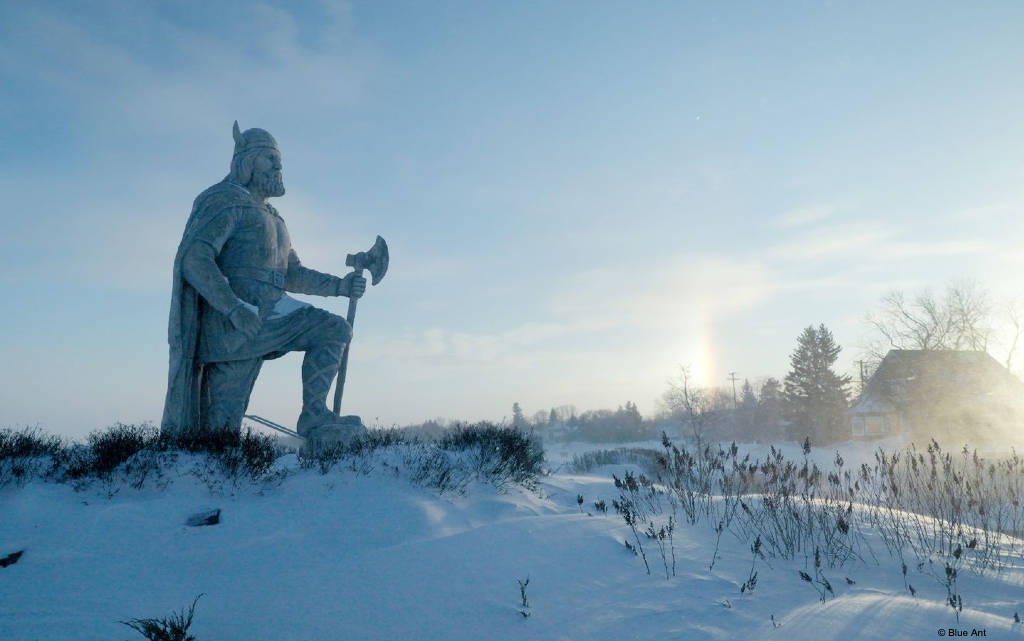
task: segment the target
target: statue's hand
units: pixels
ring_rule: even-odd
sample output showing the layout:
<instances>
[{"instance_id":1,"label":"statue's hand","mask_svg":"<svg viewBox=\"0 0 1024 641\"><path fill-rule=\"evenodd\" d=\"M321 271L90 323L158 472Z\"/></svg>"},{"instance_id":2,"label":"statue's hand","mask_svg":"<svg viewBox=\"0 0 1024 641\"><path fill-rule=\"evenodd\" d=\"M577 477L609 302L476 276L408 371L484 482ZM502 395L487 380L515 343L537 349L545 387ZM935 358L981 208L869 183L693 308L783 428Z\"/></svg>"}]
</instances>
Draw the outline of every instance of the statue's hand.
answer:
<instances>
[{"instance_id":1,"label":"statue's hand","mask_svg":"<svg viewBox=\"0 0 1024 641\"><path fill-rule=\"evenodd\" d=\"M239 331L249 340L253 339L259 332L262 325L262 321L258 314L253 311L254 306L243 303L239 305L230 313L228 317L234 328Z\"/></svg>"},{"instance_id":2,"label":"statue's hand","mask_svg":"<svg viewBox=\"0 0 1024 641\"><path fill-rule=\"evenodd\" d=\"M355 272L352 272L343 279L345 284L343 287L348 293L346 294L349 298L356 299L360 298L365 292L367 282L365 278Z\"/></svg>"}]
</instances>

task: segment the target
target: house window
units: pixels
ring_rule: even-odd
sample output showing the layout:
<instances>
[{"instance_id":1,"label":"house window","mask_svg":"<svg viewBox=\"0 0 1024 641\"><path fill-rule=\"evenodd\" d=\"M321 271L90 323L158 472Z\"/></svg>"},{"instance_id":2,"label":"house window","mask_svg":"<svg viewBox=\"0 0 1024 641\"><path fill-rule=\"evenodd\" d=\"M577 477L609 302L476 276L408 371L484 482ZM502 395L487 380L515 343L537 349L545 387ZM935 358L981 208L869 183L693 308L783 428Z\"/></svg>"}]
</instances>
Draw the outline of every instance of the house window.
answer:
<instances>
[{"instance_id":1,"label":"house window","mask_svg":"<svg viewBox=\"0 0 1024 641\"><path fill-rule=\"evenodd\" d=\"M885 421L883 416L869 416L865 418L865 431L866 435L879 435L885 433Z\"/></svg>"},{"instance_id":2,"label":"house window","mask_svg":"<svg viewBox=\"0 0 1024 641\"><path fill-rule=\"evenodd\" d=\"M865 422L864 417L856 416L852 418L852 436L865 436Z\"/></svg>"}]
</instances>

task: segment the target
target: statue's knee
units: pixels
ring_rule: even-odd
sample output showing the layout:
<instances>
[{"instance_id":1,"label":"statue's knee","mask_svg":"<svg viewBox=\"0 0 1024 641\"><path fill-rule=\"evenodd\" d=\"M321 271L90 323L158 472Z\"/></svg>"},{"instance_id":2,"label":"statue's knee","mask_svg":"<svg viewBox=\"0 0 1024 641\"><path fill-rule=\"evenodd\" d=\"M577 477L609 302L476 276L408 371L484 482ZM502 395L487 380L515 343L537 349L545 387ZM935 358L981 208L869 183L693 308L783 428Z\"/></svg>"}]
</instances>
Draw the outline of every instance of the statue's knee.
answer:
<instances>
[{"instance_id":1,"label":"statue's knee","mask_svg":"<svg viewBox=\"0 0 1024 641\"><path fill-rule=\"evenodd\" d=\"M351 341L353 335L353 331L351 326L345 318L335 315L331 315L329 319L329 325L327 330L331 338L347 344Z\"/></svg>"}]
</instances>

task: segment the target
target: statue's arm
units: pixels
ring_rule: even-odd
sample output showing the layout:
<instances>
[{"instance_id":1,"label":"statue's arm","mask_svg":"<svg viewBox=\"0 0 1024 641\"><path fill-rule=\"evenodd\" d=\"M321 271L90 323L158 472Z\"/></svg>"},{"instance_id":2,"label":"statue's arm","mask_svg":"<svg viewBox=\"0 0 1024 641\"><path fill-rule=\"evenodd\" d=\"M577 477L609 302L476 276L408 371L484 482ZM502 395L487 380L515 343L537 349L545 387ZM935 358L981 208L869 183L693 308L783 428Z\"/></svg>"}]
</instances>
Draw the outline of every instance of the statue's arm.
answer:
<instances>
[{"instance_id":1,"label":"statue's arm","mask_svg":"<svg viewBox=\"0 0 1024 641\"><path fill-rule=\"evenodd\" d=\"M294 249L289 252L288 266L285 283L285 290L291 292L324 296L348 296L350 289L349 278L342 278L310 269L302 265Z\"/></svg>"},{"instance_id":2,"label":"statue's arm","mask_svg":"<svg viewBox=\"0 0 1024 641\"><path fill-rule=\"evenodd\" d=\"M232 231L234 224L234 217L228 212L223 212L211 220L195 238L182 258L182 276L200 295L211 307L227 317L239 306L245 305L232 290L227 280L216 263L216 259Z\"/></svg>"}]
</instances>

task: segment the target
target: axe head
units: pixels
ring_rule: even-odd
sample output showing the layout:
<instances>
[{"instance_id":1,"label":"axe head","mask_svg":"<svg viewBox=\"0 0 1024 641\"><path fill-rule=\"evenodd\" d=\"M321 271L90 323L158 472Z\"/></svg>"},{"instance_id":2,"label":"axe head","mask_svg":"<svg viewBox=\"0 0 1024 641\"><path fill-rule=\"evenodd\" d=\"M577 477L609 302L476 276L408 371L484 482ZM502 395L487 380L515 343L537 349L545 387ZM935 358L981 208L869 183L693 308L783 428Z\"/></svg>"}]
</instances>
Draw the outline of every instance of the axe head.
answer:
<instances>
[{"instance_id":1,"label":"axe head","mask_svg":"<svg viewBox=\"0 0 1024 641\"><path fill-rule=\"evenodd\" d=\"M375 286L382 280L387 271L389 263L389 252L387 244L382 237L378 235L374 246L366 252L360 252L356 254L349 254L346 259L346 266L352 267L357 271L368 270L371 275L371 284Z\"/></svg>"}]
</instances>

